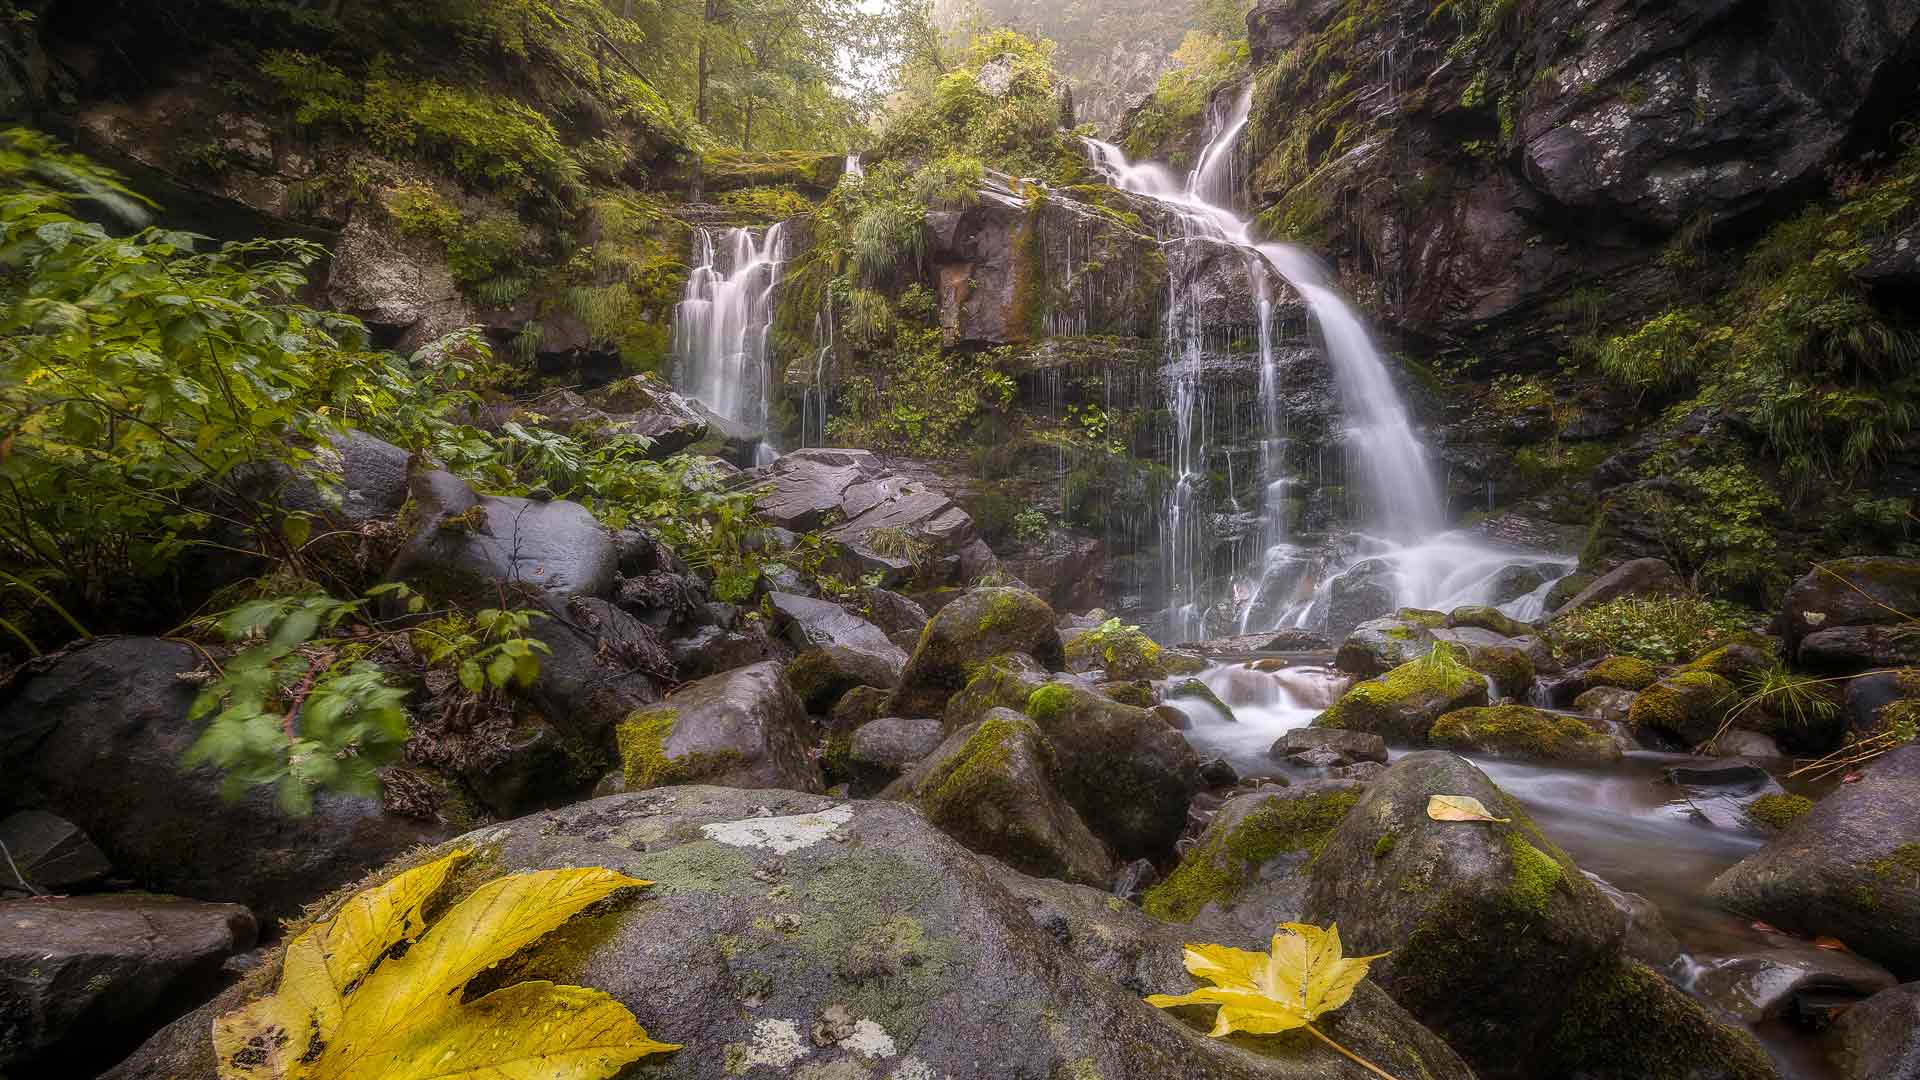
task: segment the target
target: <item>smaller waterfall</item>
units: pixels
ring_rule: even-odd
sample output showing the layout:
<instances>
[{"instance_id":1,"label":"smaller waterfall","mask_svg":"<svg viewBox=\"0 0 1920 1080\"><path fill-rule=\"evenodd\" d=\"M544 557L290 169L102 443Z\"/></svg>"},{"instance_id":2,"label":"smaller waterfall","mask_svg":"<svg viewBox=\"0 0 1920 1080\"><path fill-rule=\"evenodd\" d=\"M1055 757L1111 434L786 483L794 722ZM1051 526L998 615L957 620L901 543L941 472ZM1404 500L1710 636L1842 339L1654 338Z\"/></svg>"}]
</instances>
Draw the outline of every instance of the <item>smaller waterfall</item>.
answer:
<instances>
[{"instance_id":1,"label":"smaller waterfall","mask_svg":"<svg viewBox=\"0 0 1920 1080\"><path fill-rule=\"evenodd\" d=\"M774 300L786 254L784 222L758 234L752 229L696 230L693 242L693 270L675 321L675 351L678 386L721 417L766 436L771 384L770 332L774 315Z\"/></svg>"},{"instance_id":2,"label":"smaller waterfall","mask_svg":"<svg viewBox=\"0 0 1920 1080\"><path fill-rule=\"evenodd\" d=\"M830 294L816 315L813 332L812 368L802 400L801 448L827 446L827 427L831 402L832 368L836 347L834 305Z\"/></svg>"},{"instance_id":3,"label":"smaller waterfall","mask_svg":"<svg viewBox=\"0 0 1920 1080\"><path fill-rule=\"evenodd\" d=\"M861 155L857 153L849 153L845 158L844 177L861 178L865 177L864 166Z\"/></svg>"}]
</instances>

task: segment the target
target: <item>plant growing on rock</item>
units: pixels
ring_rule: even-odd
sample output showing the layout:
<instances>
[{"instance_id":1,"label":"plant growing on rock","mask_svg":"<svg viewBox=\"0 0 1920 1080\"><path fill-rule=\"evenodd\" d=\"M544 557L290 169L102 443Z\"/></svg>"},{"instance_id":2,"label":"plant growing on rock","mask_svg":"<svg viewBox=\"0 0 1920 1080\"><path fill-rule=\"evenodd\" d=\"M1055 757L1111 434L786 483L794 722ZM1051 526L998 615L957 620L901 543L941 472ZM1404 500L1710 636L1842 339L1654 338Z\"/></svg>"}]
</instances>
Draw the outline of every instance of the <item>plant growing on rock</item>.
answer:
<instances>
[{"instance_id":1,"label":"plant growing on rock","mask_svg":"<svg viewBox=\"0 0 1920 1080\"><path fill-rule=\"evenodd\" d=\"M1550 631L1558 652L1573 659L1586 659L1608 655L1631 656L1659 663L1673 663L1747 632L1756 616L1746 610L1724 602L1686 597L1626 597L1587 607L1556 619Z\"/></svg>"},{"instance_id":2,"label":"plant growing on rock","mask_svg":"<svg viewBox=\"0 0 1920 1080\"><path fill-rule=\"evenodd\" d=\"M1372 963L1387 954L1356 958L1344 958L1337 926L1325 928L1291 922L1278 927L1269 953L1262 954L1218 945L1192 944L1185 947L1184 962L1189 974L1213 984L1185 995L1153 995L1146 1002L1162 1009L1203 1004L1219 1006L1211 1036L1218 1038L1238 1032L1268 1036L1302 1028L1373 1074L1392 1080L1392 1076L1346 1049L1313 1026L1313 1020L1345 1006Z\"/></svg>"},{"instance_id":3,"label":"plant growing on rock","mask_svg":"<svg viewBox=\"0 0 1920 1080\"><path fill-rule=\"evenodd\" d=\"M626 1007L601 991L537 981L506 985L469 999L464 992L474 979L536 943L592 905L651 883L598 867L513 874L484 884L435 921L427 913L472 853L463 849L352 896L328 919L300 933L286 948L276 992L213 1021L213 1043L221 1080L332 1080L378 1076L386 1080L537 1075L555 1080L605 1080L641 1057L680 1049L651 1039Z\"/></svg>"}]
</instances>

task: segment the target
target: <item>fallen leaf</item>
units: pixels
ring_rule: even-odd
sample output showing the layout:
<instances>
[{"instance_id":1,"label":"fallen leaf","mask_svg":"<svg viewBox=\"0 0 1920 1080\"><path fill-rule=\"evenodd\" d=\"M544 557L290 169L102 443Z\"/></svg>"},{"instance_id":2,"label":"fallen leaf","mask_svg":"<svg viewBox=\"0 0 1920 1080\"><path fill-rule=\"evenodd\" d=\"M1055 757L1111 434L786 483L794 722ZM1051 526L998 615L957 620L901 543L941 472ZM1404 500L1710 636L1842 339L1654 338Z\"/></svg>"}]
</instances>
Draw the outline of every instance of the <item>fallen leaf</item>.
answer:
<instances>
[{"instance_id":1,"label":"fallen leaf","mask_svg":"<svg viewBox=\"0 0 1920 1080\"><path fill-rule=\"evenodd\" d=\"M1823 950L1841 952L1852 952L1844 943L1837 939L1829 936L1819 936L1814 939L1813 944L1818 948Z\"/></svg>"},{"instance_id":2,"label":"fallen leaf","mask_svg":"<svg viewBox=\"0 0 1920 1080\"><path fill-rule=\"evenodd\" d=\"M1767 922L1757 920L1749 924L1750 928L1758 932L1778 935L1784 933Z\"/></svg>"},{"instance_id":3,"label":"fallen leaf","mask_svg":"<svg viewBox=\"0 0 1920 1080\"><path fill-rule=\"evenodd\" d=\"M1841 780L1841 784L1852 784L1860 782L1863 778L1862 774L1855 772L1848 772Z\"/></svg>"},{"instance_id":4,"label":"fallen leaf","mask_svg":"<svg viewBox=\"0 0 1920 1080\"><path fill-rule=\"evenodd\" d=\"M1430 798L1427 809L1428 816L1431 820L1446 822L1476 822L1509 823L1512 819L1494 817L1478 799L1470 796L1435 795Z\"/></svg>"},{"instance_id":5,"label":"fallen leaf","mask_svg":"<svg viewBox=\"0 0 1920 1080\"><path fill-rule=\"evenodd\" d=\"M313 1080L542 1077L546 1080L605 1080L645 1055L679 1048L651 1040L628 1009L601 991L537 981L510 985L468 1002L461 992L476 976L538 941L585 909L621 889L650 884L599 867L509 875L483 885L428 928L423 912L469 853L457 852L351 897L332 918L301 933L288 945L276 993L214 1020L213 1037L221 1080Z\"/></svg>"},{"instance_id":6,"label":"fallen leaf","mask_svg":"<svg viewBox=\"0 0 1920 1080\"><path fill-rule=\"evenodd\" d=\"M1219 1006L1211 1036L1222 1037L1237 1032L1265 1036L1303 1028L1380 1076L1388 1076L1312 1027L1312 1021L1345 1005L1373 962L1387 954L1353 958L1345 958L1336 925L1323 929L1308 924L1288 923L1277 928L1269 954L1210 944L1187 944L1183 959L1190 975L1213 984L1183 995L1153 995L1144 1000L1160 1009L1191 1005Z\"/></svg>"}]
</instances>

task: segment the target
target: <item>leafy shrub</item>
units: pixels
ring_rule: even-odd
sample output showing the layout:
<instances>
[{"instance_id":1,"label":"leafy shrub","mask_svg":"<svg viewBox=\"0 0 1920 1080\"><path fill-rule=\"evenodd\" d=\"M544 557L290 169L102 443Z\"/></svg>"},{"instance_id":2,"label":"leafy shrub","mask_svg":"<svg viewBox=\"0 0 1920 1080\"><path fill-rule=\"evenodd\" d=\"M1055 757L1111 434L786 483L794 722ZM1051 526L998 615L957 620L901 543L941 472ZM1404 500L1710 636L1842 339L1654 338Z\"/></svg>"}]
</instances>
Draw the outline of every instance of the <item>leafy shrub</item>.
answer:
<instances>
[{"instance_id":1,"label":"leafy shrub","mask_svg":"<svg viewBox=\"0 0 1920 1080\"><path fill-rule=\"evenodd\" d=\"M1730 604L1691 597L1635 597L1622 598L1587 607L1554 620L1550 631L1557 651L1575 661L1610 655L1631 656L1658 663L1671 663L1702 653L1715 645L1747 635L1759 617L1754 613Z\"/></svg>"},{"instance_id":2,"label":"leafy shrub","mask_svg":"<svg viewBox=\"0 0 1920 1080\"><path fill-rule=\"evenodd\" d=\"M1663 390L1688 382L1714 364L1732 340L1732 331L1722 326L1709 330L1694 313L1678 309L1652 319L1630 334L1610 338L1599 348L1598 365L1603 374L1619 384L1638 390Z\"/></svg>"}]
</instances>

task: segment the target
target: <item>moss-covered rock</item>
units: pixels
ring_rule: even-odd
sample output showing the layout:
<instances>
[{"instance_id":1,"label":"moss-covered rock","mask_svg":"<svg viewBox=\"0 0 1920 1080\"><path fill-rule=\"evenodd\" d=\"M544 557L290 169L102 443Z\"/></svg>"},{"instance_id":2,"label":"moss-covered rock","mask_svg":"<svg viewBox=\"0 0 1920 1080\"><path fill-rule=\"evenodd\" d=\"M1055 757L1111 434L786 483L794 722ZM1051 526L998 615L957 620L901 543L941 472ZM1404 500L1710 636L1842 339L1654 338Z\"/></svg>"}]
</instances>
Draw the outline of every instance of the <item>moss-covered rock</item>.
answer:
<instances>
[{"instance_id":1,"label":"moss-covered rock","mask_svg":"<svg viewBox=\"0 0 1920 1080\"><path fill-rule=\"evenodd\" d=\"M1598 1080L1777 1080L1779 1075L1763 1048L1748 1031L1715 1021L1695 1000L1641 962L1624 958L1589 970L1574 983L1572 999L1552 1033L1549 1047L1554 1075L1588 1077Z\"/></svg>"},{"instance_id":2,"label":"moss-covered rock","mask_svg":"<svg viewBox=\"0 0 1920 1080\"><path fill-rule=\"evenodd\" d=\"M1639 694L1629 711L1628 723L1636 732L1651 731L1676 740L1688 748L1712 739L1724 722L1728 712L1738 703L1739 695L1731 683L1723 677L1707 672L1698 671L1679 674L1658 681Z\"/></svg>"},{"instance_id":3,"label":"moss-covered rock","mask_svg":"<svg viewBox=\"0 0 1920 1080\"><path fill-rule=\"evenodd\" d=\"M830 731L841 733L850 732L883 716L893 695L891 691L878 688L862 686L850 690L832 707L827 724Z\"/></svg>"},{"instance_id":4,"label":"moss-covered rock","mask_svg":"<svg viewBox=\"0 0 1920 1080\"><path fill-rule=\"evenodd\" d=\"M1128 682L1111 682L1101 683L1096 687L1097 691L1111 700L1138 708L1150 709L1161 703L1151 682L1145 679Z\"/></svg>"},{"instance_id":5,"label":"moss-covered rock","mask_svg":"<svg viewBox=\"0 0 1920 1080\"><path fill-rule=\"evenodd\" d=\"M1206 662L1198 657L1166 648L1154 641L1138 627L1126 625L1115 619L1073 636L1065 648L1067 664L1071 670L1082 672L1102 669L1110 681L1125 682L1142 679L1159 680L1182 674L1194 674L1206 668Z\"/></svg>"},{"instance_id":6,"label":"moss-covered rock","mask_svg":"<svg viewBox=\"0 0 1920 1080\"><path fill-rule=\"evenodd\" d=\"M1816 803L1763 848L1726 871L1711 884L1708 894L1724 907L1796 934L1832 936L1906 980L1920 978L1920 746L1905 746L1867 765L1859 783L1845 784Z\"/></svg>"},{"instance_id":7,"label":"moss-covered rock","mask_svg":"<svg viewBox=\"0 0 1920 1080\"><path fill-rule=\"evenodd\" d=\"M1920 1041L1913 1038L1914 1031L1920 1031L1920 981L1881 992L1843 1011L1824 1039L1829 1059L1841 1080L1879 1080L1883 1078L1920 1076Z\"/></svg>"},{"instance_id":8,"label":"moss-covered rock","mask_svg":"<svg viewBox=\"0 0 1920 1080\"><path fill-rule=\"evenodd\" d=\"M1510 645L1479 644L1468 647L1467 666L1491 679L1499 696L1509 698L1523 698L1534 683L1536 669L1532 658L1521 648Z\"/></svg>"},{"instance_id":9,"label":"moss-covered rock","mask_svg":"<svg viewBox=\"0 0 1920 1080\"><path fill-rule=\"evenodd\" d=\"M1578 596L1598 580L1597 575L1582 572L1569 575L1559 580L1548 590L1544 609L1549 612L1556 612Z\"/></svg>"},{"instance_id":10,"label":"moss-covered rock","mask_svg":"<svg viewBox=\"0 0 1920 1080\"><path fill-rule=\"evenodd\" d=\"M1803 639L1812 633L1846 627L1901 624L1908 617L1920 615L1920 560L1889 557L1860 557L1827 562L1796 582L1788 591L1782 605L1789 656L1796 654Z\"/></svg>"},{"instance_id":11,"label":"moss-covered rock","mask_svg":"<svg viewBox=\"0 0 1920 1080\"><path fill-rule=\"evenodd\" d=\"M1036 595L1019 589L990 588L974 590L945 605L926 626L909 661L889 712L907 717L941 717L950 699L966 686L980 665L996 657L1013 653L1026 653L1050 671L1064 668L1065 659L1052 608Z\"/></svg>"},{"instance_id":12,"label":"moss-covered rock","mask_svg":"<svg viewBox=\"0 0 1920 1080\"><path fill-rule=\"evenodd\" d=\"M898 676L887 664L869 652L838 645L828 645L803 651L787 664L787 679L806 711L815 715L827 715L849 691L862 687L889 690Z\"/></svg>"},{"instance_id":13,"label":"moss-covered rock","mask_svg":"<svg viewBox=\"0 0 1920 1080\"><path fill-rule=\"evenodd\" d=\"M1776 831L1783 831L1813 809L1813 801L1803 796L1776 793L1761 796L1753 800L1746 808L1745 812L1747 817Z\"/></svg>"},{"instance_id":14,"label":"moss-covered rock","mask_svg":"<svg viewBox=\"0 0 1920 1080\"><path fill-rule=\"evenodd\" d=\"M1227 720L1237 722L1237 717L1232 707L1228 705L1205 683L1197 679L1186 679L1171 687L1166 693L1166 697L1170 702L1182 699L1196 699L1219 711Z\"/></svg>"},{"instance_id":15,"label":"moss-covered rock","mask_svg":"<svg viewBox=\"0 0 1920 1080\"><path fill-rule=\"evenodd\" d=\"M1233 799L1220 809L1197 843L1183 856L1177 869L1146 893L1142 905L1149 914L1166 921L1198 921L1195 932L1223 944L1255 943L1271 935L1274 925L1299 920L1308 882L1301 869L1359 799L1363 786L1354 782L1318 781L1295 787L1265 790Z\"/></svg>"},{"instance_id":16,"label":"moss-covered rock","mask_svg":"<svg viewBox=\"0 0 1920 1080\"><path fill-rule=\"evenodd\" d=\"M1336 666L1343 671L1364 677L1377 676L1428 654L1437 640L1432 631L1444 626L1444 617L1428 618L1431 613L1418 613L1409 609L1392 616L1375 619L1360 624L1343 640L1336 654Z\"/></svg>"},{"instance_id":17,"label":"moss-covered rock","mask_svg":"<svg viewBox=\"0 0 1920 1080\"><path fill-rule=\"evenodd\" d=\"M1587 688L1609 687L1633 691L1643 691L1660 679L1660 670L1653 664L1637 657L1621 656L1611 656L1597 661L1586 670L1584 678Z\"/></svg>"},{"instance_id":18,"label":"moss-covered rock","mask_svg":"<svg viewBox=\"0 0 1920 1080\"><path fill-rule=\"evenodd\" d=\"M1490 606L1478 605L1455 609L1446 618L1446 626L1453 628L1475 628L1490 631L1507 638L1518 638L1528 636L1534 632L1533 628Z\"/></svg>"},{"instance_id":19,"label":"moss-covered rock","mask_svg":"<svg viewBox=\"0 0 1920 1080\"><path fill-rule=\"evenodd\" d=\"M981 720L993 709L1004 708L1023 711L1032 693L1049 682L1050 676L1031 656L1016 653L996 657L976 667L965 687L948 701L943 717L943 726L950 733Z\"/></svg>"},{"instance_id":20,"label":"moss-covered rock","mask_svg":"<svg viewBox=\"0 0 1920 1080\"><path fill-rule=\"evenodd\" d=\"M1618 760L1622 754L1610 734L1576 717L1515 705L1459 710L1442 716L1432 727L1429 737L1436 746L1506 758L1548 761L1603 762Z\"/></svg>"},{"instance_id":21,"label":"moss-covered rock","mask_svg":"<svg viewBox=\"0 0 1920 1080\"><path fill-rule=\"evenodd\" d=\"M1104 846L1052 784L1055 767L1052 747L1033 722L1010 710L999 709L982 721L957 731L915 769L882 792L881 798L916 803L934 825L975 852L994 856L1023 873L1104 887L1112 875L1113 863Z\"/></svg>"},{"instance_id":22,"label":"moss-covered rock","mask_svg":"<svg viewBox=\"0 0 1920 1080\"><path fill-rule=\"evenodd\" d=\"M1447 712L1486 705L1489 699L1485 677L1467 667L1454 653L1439 647L1423 659L1405 663L1380 678L1357 685L1314 721L1314 726L1367 732L1401 744L1424 745L1433 722Z\"/></svg>"},{"instance_id":23,"label":"moss-covered rock","mask_svg":"<svg viewBox=\"0 0 1920 1080\"><path fill-rule=\"evenodd\" d=\"M812 741L802 706L787 682L782 664L764 663L704 679L676 691L663 704L634 712L615 729L625 791L699 782L713 782L732 787L820 791L825 787L820 771L807 757L806 748Z\"/></svg>"},{"instance_id":24,"label":"moss-covered rock","mask_svg":"<svg viewBox=\"0 0 1920 1080\"><path fill-rule=\"evenodd\" d=\"M1095 832L1124 859L1166 857L1185 828L1188 803L1202 788L1198 759L1184 737L1150 712L1114 702L1077 683L1061 681L1044 685L1031 694L1024 710L1047 737L1055 752L1057 786Z\"/></svg>"},{"instance_id":25,"label":"moss-covered rock","mask_svg":"<svg viewBox=\"0 0 1920 1080\"><path fill-rule=\"evenodd\" d=\"M1708 651L1681 667L1680 672L1707 672L1733 681L1777 666L1778 661L1770 651L1746 643L1732 643Z\"/></svg>"}]
</instances>

